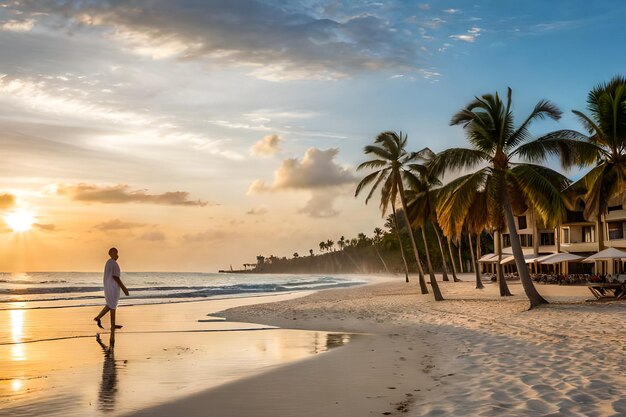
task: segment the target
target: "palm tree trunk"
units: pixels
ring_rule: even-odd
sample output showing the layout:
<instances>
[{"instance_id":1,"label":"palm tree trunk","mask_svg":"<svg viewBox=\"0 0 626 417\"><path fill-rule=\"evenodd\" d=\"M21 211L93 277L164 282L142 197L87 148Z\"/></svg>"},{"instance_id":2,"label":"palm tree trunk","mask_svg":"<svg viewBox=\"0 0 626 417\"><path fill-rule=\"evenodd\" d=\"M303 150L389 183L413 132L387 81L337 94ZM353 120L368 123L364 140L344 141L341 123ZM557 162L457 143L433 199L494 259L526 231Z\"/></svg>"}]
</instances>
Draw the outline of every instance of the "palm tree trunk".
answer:
<instances>
[{"instance_id":1,"label":"palm tree trunk","mask_svg":"<svg viewBox=\"0 0 626 417\"><path fill-rule=\"evenodd\" d=\"M392 201L392 210L394 218L395 228L400 248L400 251L404 266L406 283L410 282L409 281L408 266L405 255L402 241L400 233L398 221L397 217L397 213L395 207L395 202Z\"/></svg>"},{"instance_id":2,"label":"palm tree trunk","mask_svg":"<svg viewBox=\"0 0 626 417\"><path fill-rule=\"evenodd\" d=\"M390 272L385 261L384 260L379 251L376 244L373 244L374 248L377 255L383 265L386 272L389 273L391 273Z\"/></svg>"},{"instance_id":3,"label":"palm tree trunk","mask_svg":"<svg viewBox=\"0 0 626 417\"><path fill-rule=\"evenodd\" d=\"M431 286L433 290L433 294L436 301L440 301L444 300L439 288L432 266L430 258L428 245L426 237L425 228L421 228L424 245L427 261L427 265L429 269L429 273Z\"/></svg>"},{"instance_id":4,"label":"palm tree trunk","mask_svg":"<svg viewBox=\"0 0 626 417\"><path fill-rule=\"evenodd\" d=\"M446 238L450 260L452 267L453 282L458 282L460 281L457 276L456 271L456 267L453 255L451 243L449 238Z\"/></svg>"},{"instance_id":5,"label":"palm tree trunk","mask_svg":"<svg viewBox=\"0 0 626 417\"><path fill-rule=\"evenodd\" d=\"M461 233L461 238L459 238L458 245L458 254L460 270L461 273L464 273L464 268L463 264L461 247L462 245L462 235Z\"/></svg>"},{"instance_id":6,"label":"palm tree trunk","mask_svg":"<svg viewBox=\"0 0 626 417\"><path fill-rule=\"evenodd\" d=\"M472 242L471 233L468 233L468 238L470 250L471 255L474 266L476 282L476 289L482 289L485 287L482 283L480 272L478 266L478 261L476 256L475 255Z\"/></svg>"},{"instance_id":7,"label":"palm tree trunk","mask_svg":"<svg viewBox=\"0 0 626 417\"><path fill-rule=\"evenodd\" d=\"M533 255L536 257L534 258L538 257L539 253L539 243L540 245L539 238L539 233L536 218L536 214L534 209L532 212L532 217L533 223L532 227L533 243Z\"/></svg>"},{"instance_id":8,"label":"palm tree trunk","mask_svg":"<svg viewBox=\"0 0 626 417\"><path fill-rule=\"evenodd\" d=\"M534 286L529 274L527 264L526 264L516 228L511 205L509 199L508 195L505 191L504 196L504 209L511 240L512 249L521 282L525 292L530 301L530 307L531 309L539 305L548 303L538 292Z\"/></svg>"},{"instance_id":9,"label":"palm tree trunk","mask_svg":"<svg viewBox=\"0 0 626 417\"><path fill-rule=\"evenodd\" d=\"M436 224L434 223L436 222L431 221L431 224L436 234L442 258L443 276L443 281L449 281L447 265L446 264L446 259L442 244L441 237Z\"/></svg>"},{"instance_id":10,"label":"palm tree trunk","mask_svg":"<svg viewBox=\"0 0 626 417\"><path fill-rule=\"evenodd\" d=\"M480 288L477 283L477 288L481 289L482 287L483 289L482 278L482 274L478 260L481 256L482 255L481 250L482 252L481 243L481 233L483 232L478 232L476 238L476 267L478 276L480 283Z\"/></svg>"},{"instance_id":11,"label":"palm tree trunk","mask_svg":"<svg viewBox=\"0 0 626 417\"><path fill-rule=\"evenodd\" d=\"M597 230L598 248L598 252L603 250L605 249L604 238L605 233L604 223L602 219L602 214L598 212L597 221Z\"/></svg>"},{"instance_id":12,"label":"palm tree trunk","mask_svg":"<svg viewBox=\"0 0 626 417\"><path fill-rule=\"evenodd\" d=\"M415 240L412 226L408 216L406 200L404 194L404 188L402 182L401 177L399 173L397 173L399 191L401 202L403 209L404 218L408 229L418 269L420 289L422 294L428 294L428 291L424 277L424 273L420 259L418 249Z\"/></svg>"},{"instance_id":13,"label":"palm tree trunk","mask_svg":"<svg viewBox=\"0 0 626 417\"><path fill-rule=\"evenodd\" d=\"M505 279L503 268L501 263L502 259L502 242L501 235L500 231L494 231L494 244L498 257L496 267L496 273L497 279L499 286L500 296L512 296Z\"/></svg>"}]
</instances>

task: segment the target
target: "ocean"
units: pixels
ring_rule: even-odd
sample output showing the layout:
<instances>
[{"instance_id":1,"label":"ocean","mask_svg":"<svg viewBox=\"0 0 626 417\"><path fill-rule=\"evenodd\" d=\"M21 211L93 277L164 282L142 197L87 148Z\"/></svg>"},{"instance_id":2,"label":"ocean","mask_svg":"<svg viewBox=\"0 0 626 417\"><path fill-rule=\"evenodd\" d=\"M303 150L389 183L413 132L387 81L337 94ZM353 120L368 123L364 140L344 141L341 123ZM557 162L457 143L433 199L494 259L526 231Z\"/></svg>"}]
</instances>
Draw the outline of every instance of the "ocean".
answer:
<instances>
[{"instance_id":1,"label":"ocean","mask_svg":"<svg viewBox=\"0 0 626 417\"><path fill-rule=\"evenodd\" d=\"M194 301L210 299L248 297L263 295L335 288L351 286L365 283L366 279L362 277L337 277L325 275L196 273L154 272L131 272L122 274L122 280L129 289L131 295L127 298L122 294L120 305L156 304L163 303ZM101 305L104 303L101 272L34 272L30 273L0 273L0 310L42 308L56 308Z\"/></svg>"}]
</instances>

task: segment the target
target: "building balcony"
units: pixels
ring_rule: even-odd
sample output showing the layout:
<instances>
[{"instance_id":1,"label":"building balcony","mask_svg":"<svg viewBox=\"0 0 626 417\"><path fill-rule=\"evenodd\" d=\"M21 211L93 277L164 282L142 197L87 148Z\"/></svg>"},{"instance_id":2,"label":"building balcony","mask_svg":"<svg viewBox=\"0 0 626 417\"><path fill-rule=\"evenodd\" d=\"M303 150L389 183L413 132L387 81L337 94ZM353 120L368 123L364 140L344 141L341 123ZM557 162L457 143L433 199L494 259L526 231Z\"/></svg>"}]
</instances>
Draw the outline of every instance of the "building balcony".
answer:
<instances>
[{"instance_id":1,"label":"building balcony","mask_svg":"<svg viewBox=\"0 0 626 417\"><path fill-rule=\"evenodd\" d=\"M539 253L557 253L557 246L555 245L540 245L539 248Z\"/></svg>"},{"instance_id":2,"label":"building balcony","mask_svg":"<svg viewBox=\"0 0 626 417\"><path fill-rule=\"evenodd\" d=\"M571 253L584 252L598 252L598 242L571 242L569 243L561 243L561 250L567 252Z\"/></svg>"},{"instance_id":3,"label":"building balcony","mask_svg":"<svg viewBox=\"0 0 626 417\"><path fill-rule=\"evenodd\" d=\"M612 247L623 250L626 249L626 238L622 239L615 239L605 240L605 246L608 247Z\"/></svg>"},{"instance_id":4,"label":"building balcony","mask_svg":"<svg viewBox=\"0 0 626 417\"><path fill-rule=\"evenodd\" d=\"M622 210L613 210L609 211L605 217L606 221L626 221L626 210L620 209Z\"/></svg>"}]
</instances>

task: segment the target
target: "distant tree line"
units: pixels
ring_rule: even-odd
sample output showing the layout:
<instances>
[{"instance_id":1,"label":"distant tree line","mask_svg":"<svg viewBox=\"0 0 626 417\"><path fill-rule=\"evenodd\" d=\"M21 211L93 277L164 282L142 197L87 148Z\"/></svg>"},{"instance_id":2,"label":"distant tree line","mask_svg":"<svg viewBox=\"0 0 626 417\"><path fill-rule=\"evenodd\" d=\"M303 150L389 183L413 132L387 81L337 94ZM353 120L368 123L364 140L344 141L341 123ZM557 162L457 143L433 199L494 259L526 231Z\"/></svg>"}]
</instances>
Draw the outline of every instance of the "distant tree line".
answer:
<instances>
[{"instance_id":1,"label":"distant tree line","mask_svg":"<svg viewBox=\"0 0 626 417\"><path fill-rule=\"evenodd\" d=\"M257 255L257 266L251 271L261 273L325 273L329 274L346 273L386 273L405 274L405 269L401 253L394 220L394 216L390 214L386 218L384 229L376 227L370 236L360 232L356 237L348 238L343 236L319 242L315 249L311 248L307 253L294 252L291 257L270 255ZM443 250L447 265L451 265L451 256L457 272L473 272L471 255L466 242L461 241L459 247L451 242L449 251ZM409 232L402 215L397 217L403 249L406 254L412 254ZM432 224L425 227L427 243L431 247L438 247L437 235ZM443 272L442 251L431 251L431 261L435 270L439 272ZM485 251L493 251L493 239L485 232L481 239ZM413 258L408 264L409 272L416 272L417 264ZM416 243L421 251L425 251L423 242Z\"/></svg>"}]
</instances>

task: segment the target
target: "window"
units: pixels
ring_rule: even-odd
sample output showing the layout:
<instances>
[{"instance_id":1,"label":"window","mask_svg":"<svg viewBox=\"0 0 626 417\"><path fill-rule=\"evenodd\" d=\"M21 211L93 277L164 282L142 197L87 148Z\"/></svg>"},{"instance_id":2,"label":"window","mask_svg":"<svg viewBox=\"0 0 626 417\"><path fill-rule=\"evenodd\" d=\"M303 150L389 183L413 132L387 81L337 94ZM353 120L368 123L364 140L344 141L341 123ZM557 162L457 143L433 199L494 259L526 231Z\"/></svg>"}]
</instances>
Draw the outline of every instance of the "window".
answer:
<instances>
[{"instance_id":1,"label":"window","mask_svg":"<svg viewBox=\"0 0 626 417\"><path fill-rule=\"evenodd\" d=\"M566 222L568 223L583 222L585 221L585 219L582 211L571 211L567 210Z\"/></svg>"},{"instance_id":2,"label":"window","mask_svg":"<svg viewBox=\"0 0 626 417\"><path fill-rule=\"evenodd\" d=\"M526 216L518 216L518 229L526 229L527 227Z\"/></svg>"},{"instance_id":3,"label":"window","mask_svg":"<svg viewBox=\"0 0 626 417\"><path fill-rule=\"evenodd\" d=\"M551 246L555 245L555 236L553 232L541 232L540 235L540 245L545 246Z\"/></svg>"},{"instance_id":4,"label":"window","mask_svg":"<svg viewBox=\"0 0 626 417\"><path fill-rule=\"evenodd\" d=\"M590 243L592 243L596 241L595 236L595 227L593 226L583 226L582 228L582 232L583 242Z\"/></svg>"},{"instance_id":5,"label":"window","mask_svg":"<svg viewBox=\"0 0 626 417\"><path fill-rule=\"evenodd\" d=\"M503 247L509 247L511 246L511 242L510 235L508 234L504 234L502 235L503 243Z\"/></svg>"},{"instance_id":6,"label":"window","mask_svg":"<svg viewBox=\"0 0 626 417\"><path fill-rule=\"evenodd\" d=\"M626 230L626 222L610 222L609 224L608 222L609 236L609 240L613 240L624 239L625 234Z\"/></svg>"},{"instance_id":7,"label":"window","mask_svg":"<svg viewBox=\"0 0 626 417\"><path fill-rule=\"evenodd\" d=\"M563 228L562 231L562 240L564 244L569 244L570 242L570 232L569 228Z\"/></svg>"},{"instance_id":8,"label":"window","mask_svg":"<svg viewBox=\"0 0 626 417\"><path fill-rule=\"evenodd\" d=\"M621 210L623 209L622 205L616 205L614 206L609 206L608 208L608 212Z\"/></svg>"}]
</instances>

